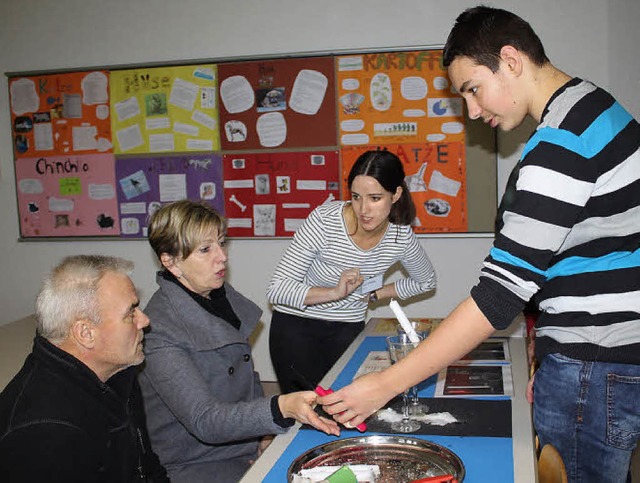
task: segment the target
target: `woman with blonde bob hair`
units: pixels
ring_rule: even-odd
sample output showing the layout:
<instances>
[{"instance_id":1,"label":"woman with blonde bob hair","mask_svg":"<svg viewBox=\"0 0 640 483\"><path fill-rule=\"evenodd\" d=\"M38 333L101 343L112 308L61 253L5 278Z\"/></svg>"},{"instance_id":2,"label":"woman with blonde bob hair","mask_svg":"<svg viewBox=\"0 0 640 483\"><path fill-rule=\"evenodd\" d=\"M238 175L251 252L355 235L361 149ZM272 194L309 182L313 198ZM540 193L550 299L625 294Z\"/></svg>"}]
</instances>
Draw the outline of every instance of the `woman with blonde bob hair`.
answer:
<instances>
[{"instance_id":1,"label":"woman with blonde bob hair","mask_svg":"<svg viewBox=\"0 0 640 483\"><path fill-rule=\"evenodd\" d=\"M149 225L149 241L163 268L157 275L158 288L144 311L153 321L153 328L145 339L146 366L139 376L144 398L151 441L173 482L238 481L269 439L262 437L285 432L296 420L310 424L329 434L339 434L337 423L320 417L312 410L317 396L312 391L269 397L264 396L258 375L254 369L248 338L259 322L262 311L257 305L235 290L225 279L228 258L225 243L226 220L207 204L183 200L163 206L152 215Z\"/></svg>"}]
</instances>

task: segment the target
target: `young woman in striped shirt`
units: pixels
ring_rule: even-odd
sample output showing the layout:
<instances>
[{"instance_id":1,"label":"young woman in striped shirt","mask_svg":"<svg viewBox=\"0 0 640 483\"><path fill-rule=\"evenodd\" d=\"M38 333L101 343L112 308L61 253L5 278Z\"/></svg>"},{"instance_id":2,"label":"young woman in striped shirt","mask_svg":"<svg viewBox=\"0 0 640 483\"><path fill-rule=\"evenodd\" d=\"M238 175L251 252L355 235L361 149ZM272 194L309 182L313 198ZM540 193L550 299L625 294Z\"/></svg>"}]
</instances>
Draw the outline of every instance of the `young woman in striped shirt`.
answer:
<instances>
[{"instance_id":1,"label":"young woman in striped shirt","mask_svg":"<svg viewBox=\"0 0 640 483\"><path fill-rule=\"evenodd\" d=\"M317 384L363 328L368 305L382 299L396 298L405 299L434 289L436 284L435 273L430 261L410 226L415 216L415 208L404 180L405 174L401 161L392 153L380 150L366 152L357 159L347 178L352 200L330 202L317 207L298 230L275 271L267 292L268 300L273 306L269 340L271 357L282 391L286 393L303 388L306 383ZM402 263L408 277L384 285L382 279L387 270L398 262ZM364 292L361 287L364 281L370 288Z\"/></svg>"}]
</instances>

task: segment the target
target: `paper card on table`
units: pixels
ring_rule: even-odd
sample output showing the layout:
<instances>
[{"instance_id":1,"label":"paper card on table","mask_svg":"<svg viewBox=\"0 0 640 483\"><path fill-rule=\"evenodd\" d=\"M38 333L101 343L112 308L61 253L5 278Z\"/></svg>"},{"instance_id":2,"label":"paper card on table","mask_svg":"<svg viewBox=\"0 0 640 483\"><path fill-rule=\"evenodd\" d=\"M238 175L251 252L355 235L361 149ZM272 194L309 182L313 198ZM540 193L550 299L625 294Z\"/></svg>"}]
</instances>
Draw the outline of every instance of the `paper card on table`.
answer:
<instances>
[{"instance_id":1,"label":"paper card on table","mask_svg":"<svg viewBox=\"0 0 640 483\"><path fill-rule=\"evenodd\" d=\"M390 359L388 351L370 351L356 373L354 379L370 372L380 372L387 368L391 365Z\"/></svg>"},{"instance_id":2,"label":"paper card on table","mask_svg":"<svg viewBox=\"0 0 640 483\"><path fill-rule=\"evenodd\" d=\"M438 374L434 397L501 397L513 395L513 385L510 365L451 365Z\"/></svg>"},{"instance_id":3,"label":"paper card on table","mask_svg":"<svg viewBox=\"0 0 640 483\"><path fill-rule=\"evenodd\" d=\"M398 322L396 318L380 318L378 323L374 329L376 333L393 333L395 334L397 330ZM419 322L424 325L429 325L433 331L442 320L441 318L422 318L408 317L411 322L415 321Z\"/></svg>"},{"instance_id":4,"label":"paper card on table","mask_svg":"<svg viewBox=\"0 0 640 483\"><path fill-rule=\"evenodd\" d=\"M456 362L457 365L486 365L494 363L497 364L508 364L510 361L510 355L508 345L508 339L504 338L491 338L481 343L474 349Z\"/></svg>"}]
</instances>

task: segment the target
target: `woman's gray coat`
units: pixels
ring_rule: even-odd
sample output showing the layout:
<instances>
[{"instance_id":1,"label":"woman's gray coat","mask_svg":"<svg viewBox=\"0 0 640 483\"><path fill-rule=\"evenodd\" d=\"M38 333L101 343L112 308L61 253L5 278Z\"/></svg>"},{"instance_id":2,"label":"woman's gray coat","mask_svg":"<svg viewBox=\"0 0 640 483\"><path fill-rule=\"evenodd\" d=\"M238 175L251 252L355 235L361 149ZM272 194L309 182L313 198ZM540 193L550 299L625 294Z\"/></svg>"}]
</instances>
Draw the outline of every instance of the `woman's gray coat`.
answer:
<instances>
[{"instance_id":1,"label":"woman's gray coat","mask_svg":"<svg viewBox=\"0 0 640 483\"><path fill-rule=\"evenodd\" d=\"M183 288L166 279L159 273L156 280L160 288L152 297L145 310L151 321L149 333L145 337L145 366L139 377L144 399L149 433L153 448L166 468L173 482L237 482L256 457L260 438L264 435L283 433L285 429L274 423L270 405L270 398L264 397L258 375L254 370L248 338L258 323L262 312L258 306L225 283L227 298L242 324L239 330L202 308Z\"/></svg>"}]
</instances>

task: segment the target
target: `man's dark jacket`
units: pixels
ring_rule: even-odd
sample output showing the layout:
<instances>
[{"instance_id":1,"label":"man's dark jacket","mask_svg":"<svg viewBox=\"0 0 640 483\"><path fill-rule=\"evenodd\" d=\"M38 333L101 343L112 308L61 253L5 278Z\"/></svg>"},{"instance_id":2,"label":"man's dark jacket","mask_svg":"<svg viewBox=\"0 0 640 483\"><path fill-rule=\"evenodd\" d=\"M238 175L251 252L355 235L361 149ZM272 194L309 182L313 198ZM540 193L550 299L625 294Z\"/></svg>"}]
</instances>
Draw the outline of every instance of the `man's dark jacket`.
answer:
<instances>
[{"instance_id":1,"label":"man's dark jacket","mask_svg":"<svg viewBox=\"0 0 640 483\"><path fill-rule=\"evenodd\" d=\"M146 431L142 401L134 367L121 371L104 383L88 367L72 356L41 337L36 336L32 353L28 356L22 368L0 395L0 482L54 483L97 482L167 482L166 472L151 449Z\"/></svg>"}]
</instances>

